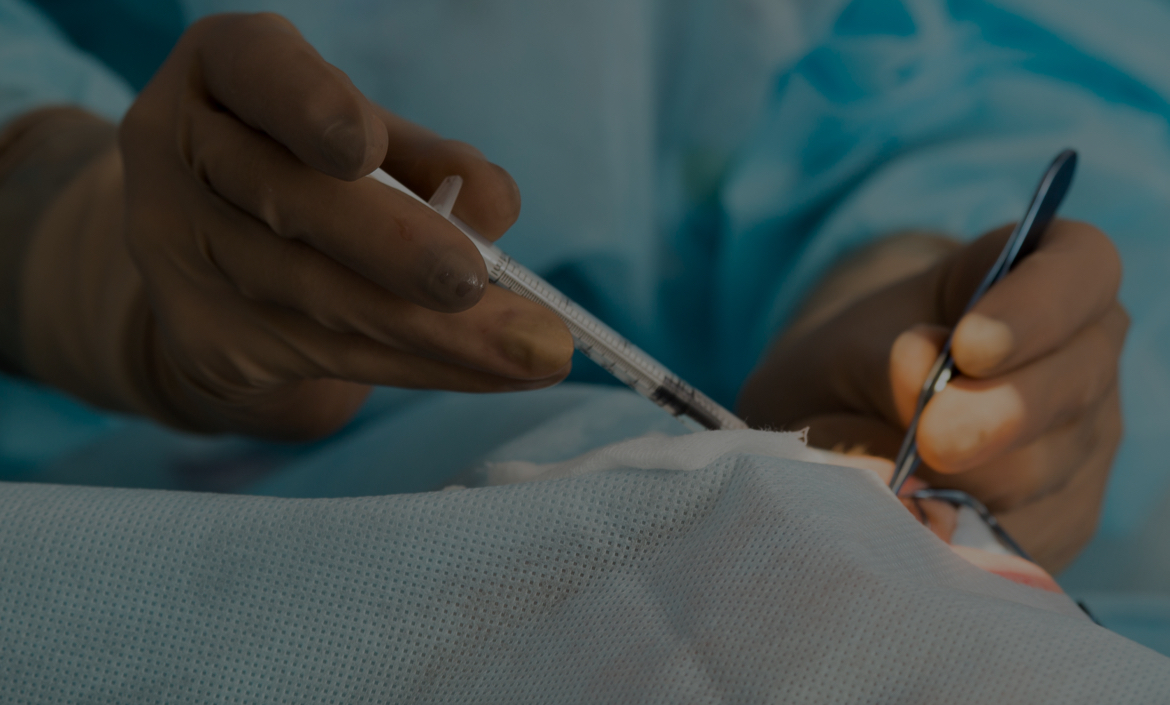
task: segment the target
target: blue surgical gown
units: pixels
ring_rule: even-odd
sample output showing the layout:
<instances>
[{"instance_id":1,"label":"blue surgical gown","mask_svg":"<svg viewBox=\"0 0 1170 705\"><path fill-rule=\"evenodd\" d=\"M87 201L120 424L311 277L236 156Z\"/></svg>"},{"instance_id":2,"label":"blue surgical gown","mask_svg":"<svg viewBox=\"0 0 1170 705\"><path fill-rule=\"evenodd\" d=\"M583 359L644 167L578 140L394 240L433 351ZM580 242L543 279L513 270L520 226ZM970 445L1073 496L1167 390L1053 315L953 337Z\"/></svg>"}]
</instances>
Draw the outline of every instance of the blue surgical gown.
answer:
<instances>
[{"instance_id":1,"label":"blue surgical gown","mask_svg":"<svg viewBox=\"0 0 1170 705\"><path fill-rule=\"evenodd\" d=\"M524 214L501 244L700 387L728 404L766 345L807 290L845 250L884 234L905 229L939 230L967 239L1019 217L1037 176L1054 153L1069 145L1080 150L1083 164L1063 215L1093 222L1115 238L1126 268L1122 299L1134 318L1121 369L1126 428L1097 538L1065 581L1081 592L1135 590L1170 595L1170 565L1150 548L1170 532L1158 522L1170 485L1160 442L1170 433L1170 243L1170 63L1163 48L1170 33L1170 6L1160 0L601 0L587 3L505 0L490 3L284 0L90 0L83 2L0 0L0 123L38 105L73 102L116 121L184 25L214 11L269 10L283 13L372 99L443 134L473 143L512 173L524 194ZM656 409L610 386L589 363L578 360L574 384L545 392L483 397L380 389L353 424L329 441L286 447L235 438L198 438L99 412L21 380L0 379L0 477L5 479L320 496L422 491L490 457L550 459L643 430L677 430ZM1124 617L1125 606L1102 597L1101 604ZM1170 615L1155 599L1142 614Z\"/></svg>"}]
</instances>

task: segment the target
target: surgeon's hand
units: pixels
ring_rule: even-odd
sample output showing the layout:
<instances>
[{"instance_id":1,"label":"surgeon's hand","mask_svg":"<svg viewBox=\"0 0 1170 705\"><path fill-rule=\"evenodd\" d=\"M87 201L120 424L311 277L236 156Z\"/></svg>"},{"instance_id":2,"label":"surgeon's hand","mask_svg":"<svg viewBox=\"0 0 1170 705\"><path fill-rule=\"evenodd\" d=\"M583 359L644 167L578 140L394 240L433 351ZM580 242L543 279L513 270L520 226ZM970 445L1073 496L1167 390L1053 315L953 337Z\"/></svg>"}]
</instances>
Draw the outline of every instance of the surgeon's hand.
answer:
<instances>
[{"instance_id":1,"label":"surgeon's hand","mask_svg":"<svg viewBox=\"0 0 1170 705\"><path fill-rule=\"evenodd\" d=\"M190 27L119 127L119 144L67 189L43 220L26 256L22 310L23 360L29 373L104 406L149 414L177 426L204 431L235 431L281 438L310 438L333 431L357 410L372 385L484 392L537 388L553 384L567 375L573 342L562 322L544 308L488 284L483 260L471 242L446 220L406 196L363 176L381 166L426 199L449 174L465 179L455 213L490 238L499 238L519 216L520 196L511 177L468 145L443 139L370 103L338 69L325 62L287 21L273 14L212 16Z\"/></svg>"},{"instance_id":2,"label":"surgeon's hand","mask_svg":"<svg viewBox=\"0 0 1170 705\"><path fill-rule=\"evenodd\" d=\"M1110 467L1122 434L1117 367L1129 320L1117 298L1122 273L1118 253L1106 235L1086 224L1059 220L1048 230L1040 246L962 317L969 298L1000 252L1011 228L999 229L962 248L927 238L893 240L846 264L831 285L814 297L800 319L770 350L741 392L740 411L752 425L782 428L810 427L810 442L821 447L863 451L893 458L911 419L921 387L951 328L955 328L953 355L962 374L931 400L922 416L916 439L925 467L917 474L933 486L963 489L984 501L1042 566L1054 572L1068 564L1093 534ZM899 266L918 271L885 283L880 271L897 271Z\"/></svg>"}]
</instances>

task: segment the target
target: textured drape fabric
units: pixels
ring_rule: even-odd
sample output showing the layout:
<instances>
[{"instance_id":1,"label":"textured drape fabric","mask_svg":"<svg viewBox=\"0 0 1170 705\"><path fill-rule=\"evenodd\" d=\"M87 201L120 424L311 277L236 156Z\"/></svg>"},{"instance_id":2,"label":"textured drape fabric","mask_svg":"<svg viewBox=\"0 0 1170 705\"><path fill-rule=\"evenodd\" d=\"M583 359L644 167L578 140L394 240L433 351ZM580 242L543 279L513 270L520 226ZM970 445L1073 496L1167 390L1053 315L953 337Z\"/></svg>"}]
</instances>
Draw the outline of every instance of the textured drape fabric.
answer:
<instances>
[{"instance_id":1,"label":"textured drape fabric","mask_svg":"<svg viewBox=\"0 0 1170 705\"><path fill-rule=\"evenodd\" d=\"M644 449L606 454L578 477L499 487L384 497L306 500L156 491L8 484L0 495L4 580L0 587L0 686L10 702L202 703L376 702L823 703L1161 703L1170 697L1170 660L1092 624L1067 597L1011 583L964 562L922 526L867 472L758 454L801 443L751 444L754 455L724 454L694 471L631 469L622 464L685 466L705 452L690 436L656 444L659 462Z\"/></svg>"}]
</instances>

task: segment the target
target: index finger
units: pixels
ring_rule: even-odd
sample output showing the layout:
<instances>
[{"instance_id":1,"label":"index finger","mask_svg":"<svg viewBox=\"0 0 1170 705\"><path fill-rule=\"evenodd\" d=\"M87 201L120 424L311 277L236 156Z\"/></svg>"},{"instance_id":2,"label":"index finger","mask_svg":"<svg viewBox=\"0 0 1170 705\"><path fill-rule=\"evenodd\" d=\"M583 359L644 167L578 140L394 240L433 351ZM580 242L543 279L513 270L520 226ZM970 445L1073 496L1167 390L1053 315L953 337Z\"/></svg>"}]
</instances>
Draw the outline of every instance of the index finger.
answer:
<instances>
[{"instance_id":1,"label":"index finger","mask_svg":"<svg viewBox=\"0 0 1170 705\"><path fill-rule=\"evenodd\" d=\"M992 377L1018 368L1053 352L1090 324L1102 318L1116 301L1121 279L1121 261L1116 249L1108 237L1091 225L1069 221L1054 221L1034 254L1023 260L1002 280L990 289L957 324L952 343L952 354L961 372L970 377L981 378Z\"/></svg>"},{"instance_id":2,"label":"index finger","mask_svg":"<svg viewBox=\"0 0 1170 705\"><path fill-rule=\"evenodd\" d=\"M471 241L441 215L401 193L370 179L346 182L323 175L295 159L287 150L220 111L206 109L191 111L192 159L195 172L226 202L264 223L278 236L301 241L381 287L419 305L439 311L460 311L476 304L488 279L483 259ZM271 266L265 259L251 264L253 270Z\"/></svg>"},{"instance_id":3,"label":"index finger","mask_svg":"<svg viewBox=\"0 0 1170 705\"><path fill-rule=\"evenodd\" d=\"M454 140L445 139L425 128L404 119L376 105L375 109L387 127L388 147L382 168L420 196L429 197L448 176L458 175L463 178L463 185L452 212L482 235L495 241L516 222L520 212L520 191L513 179L504 169L487 160L474 146Z\"/></svg>"},{"instance_id":4,"label":"index finger","mask_svg":"<svg viewBox=\"0 0 1170 705\"><path fill-rule=\"evenodd\" d=\"M286 18L270 13L247 15L218 15L201 21L193 29L199 68L210 96L251 127L265 132L314 169L341 179L354 180L371 172L382 162L387 146L386 127L370 103L343 72L325 61Z\"/></svg>"}]
</instances>

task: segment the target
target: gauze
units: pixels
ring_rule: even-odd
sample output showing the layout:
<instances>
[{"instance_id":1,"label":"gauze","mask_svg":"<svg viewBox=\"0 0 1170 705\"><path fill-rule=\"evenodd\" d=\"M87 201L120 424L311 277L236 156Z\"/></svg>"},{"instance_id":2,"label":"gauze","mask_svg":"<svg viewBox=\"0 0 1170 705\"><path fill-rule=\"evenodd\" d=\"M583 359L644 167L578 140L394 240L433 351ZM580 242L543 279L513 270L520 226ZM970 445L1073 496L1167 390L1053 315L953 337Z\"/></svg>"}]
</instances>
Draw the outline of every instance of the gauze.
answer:
<instances>
[{"instance_id":1,"label":"gauze","mask_svg":"<svg viewBox=\"0 0 1170 705\"><path fill-rule=\"evenodd\" d=\"M0 495L0 552L6 578L0 586L0 691L16 702L507 702L711 702L1034 703L1165 702L1170 693L1170 661L1090 623L1066 597L1011 583L960 560L861 470L732 452L688 472L618 467L544 482L401 496L310 500L9 484Z\"/></svg>"}]
</instances>

